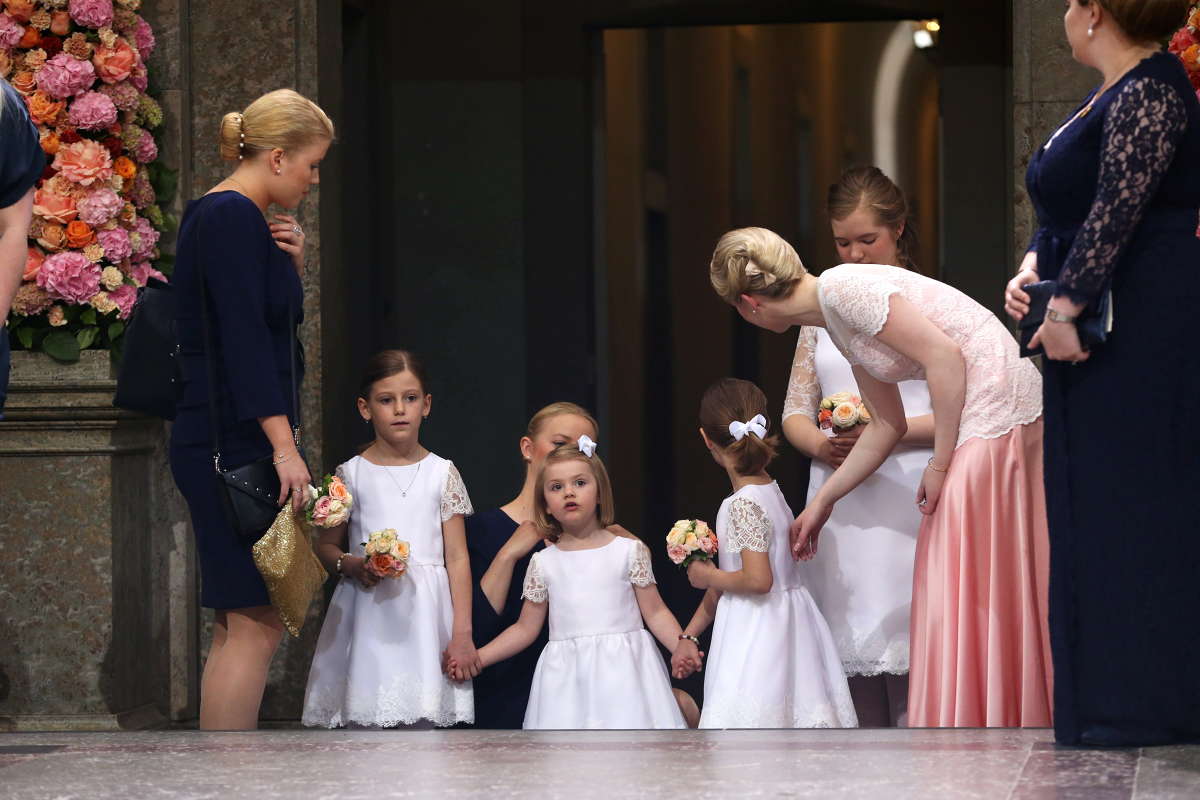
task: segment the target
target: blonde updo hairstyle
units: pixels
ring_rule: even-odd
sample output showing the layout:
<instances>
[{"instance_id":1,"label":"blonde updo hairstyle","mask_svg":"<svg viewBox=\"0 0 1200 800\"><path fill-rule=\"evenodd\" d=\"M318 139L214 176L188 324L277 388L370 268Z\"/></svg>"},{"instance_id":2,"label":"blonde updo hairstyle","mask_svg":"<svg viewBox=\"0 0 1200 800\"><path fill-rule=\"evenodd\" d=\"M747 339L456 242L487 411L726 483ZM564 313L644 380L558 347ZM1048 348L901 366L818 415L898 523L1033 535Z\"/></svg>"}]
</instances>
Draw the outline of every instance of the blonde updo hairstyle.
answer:
<instances>
[{"instance_id":1,"label":"blonde updo hairstyle","mask_svg":"<svg viewBox=\"0 0 1200 800\"><path fill-rule=\"evenodd\" d=\"M746 433L741 440L736 440L728 429L732 421L748 422L760 413L771 425L766 396L755 383L726 376L710 385L702 396L699 414L701 427L710 441L734 459L734 469L740 475L754 475L763 471L777 455L778 437L772 433L761 439L754 433Z\"/></svg>"},{"instance_id":2,"label":"blonde updo hairstyle","mask_svg":"<svg viewBox=\"0 0 1200 800\"><path fill-rule=\"evenodd\" d=\"M221 122L219 147L221 157L226 160L238 160L276 149L291 152L315 142L334 139L334 125L319 105L290 89L280 89L265 94L254 101L241 112L226 113Z\"/></svg>"},{"instance_id":3,"label":"blonde updo hairstyle","mask_svg":"<svg viewBox=\"0 0 1200 800\"><path fill-rule=\"evenodd\" d=\"M607 527L613 524L615 517L615 509L611 482L603 461L594 453L590 458L575 445L564 445L549 453L546 457L537 475L534 509L534 523L547 534L549 541L557 541L563 531L561 524L549 511L544 490L546 471L553 465L570 461L579 461L588 465L596 481L597 495L597 504L596 515L601 526Z\"/></svg>"},{"instance_id":4,"label":"blonde updo hairstyle","mask_svg":"<svg viewBox=\"0 0 1200 800\"><path fill-rule=\"evenodd\" d=\"M1169 37L1185 24L1193 0L1078 0L1079 4L1086 7L1095 1L1107 12L1130 40L1136 43L1157 43Z\"/></svg>"},{"instance_id":5,"label":"blonde updo hairstyle","mask_svg":"<svg viewBox=\"0 0 1200 800\"><path fill-rule=\"evenodd\" d=\"M546 422L555 417L563 415L573 415L581 417L591 425L594 433L598 436L599 426L592 414L580 405L570 402L557 402L547 405L536 412L530 420L525 435L532 439L540 433Z\"/></svg>"},{"instance_id":6,"label":"blonde updo hairstyle","mask_svg":"<svg viewBox=\"0 0 1200 800\"><path fill-rule=\"evenodd\" d=\"M807 272L800 258L790 244L777 234L765 228L751 227L729 231L718 241L710 265L710 280L716 293L728 303L736 306L742 294L754 294L773 299L788 297Z\"/></svg>"}]
</instances>

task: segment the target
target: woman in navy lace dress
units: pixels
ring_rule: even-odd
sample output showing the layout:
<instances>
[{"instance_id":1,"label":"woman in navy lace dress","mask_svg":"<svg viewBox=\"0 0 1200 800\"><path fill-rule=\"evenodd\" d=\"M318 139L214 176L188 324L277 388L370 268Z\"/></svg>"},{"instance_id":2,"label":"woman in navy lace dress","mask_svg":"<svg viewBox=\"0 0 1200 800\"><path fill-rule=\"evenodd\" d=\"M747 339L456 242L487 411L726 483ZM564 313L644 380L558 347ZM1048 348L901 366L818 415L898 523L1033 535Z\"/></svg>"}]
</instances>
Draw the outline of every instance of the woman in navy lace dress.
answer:
<instances>
[{"instance_id":1,"label":"woman in navy lace dress","mask_svg":"<svg viewBox=\"0 0 1200 800\"><path fill-rule=\"evenodd\" d=\"M1200 532L1191 498L1200 482L1200 357L1196 323L1200 300L1200 104L1179 62L1156 45L1183 23L1189 0L1070 0L1064 22L1075 59L1103 72L1104 82L1032 157L1026 180L1041 226L1019 272L1006 291L1006 310L1018 320L1028 309L1025 283L1054 278L1059 287L1037 337L1045 349L1045 474L1051 546L1050 625L1055 671L1055 729L1059 743L1119 746L1157 744L1200 739L1200 636ZM1114 318L1109 340L1089 351L1082 350L1073 319L1111 289Z\"/></svg>"}]
</instances>

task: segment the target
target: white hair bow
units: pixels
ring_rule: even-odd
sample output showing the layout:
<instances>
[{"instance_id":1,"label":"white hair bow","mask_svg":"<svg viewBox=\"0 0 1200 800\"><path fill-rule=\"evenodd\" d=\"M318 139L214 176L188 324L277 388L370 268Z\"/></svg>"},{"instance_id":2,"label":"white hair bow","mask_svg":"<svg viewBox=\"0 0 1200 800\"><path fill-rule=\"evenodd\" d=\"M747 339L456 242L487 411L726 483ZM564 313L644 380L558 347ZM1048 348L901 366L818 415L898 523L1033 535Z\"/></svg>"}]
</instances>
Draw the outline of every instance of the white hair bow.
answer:
<instances>
[{"instance_id":1,"label":"white hair bow","mask_svg":"<svg viewBox=\"0 0 1200 800\"><path fill-rule=\"evenodd\" d=\"M739 441L747 435L747 433L752 433L761 439L764 438L767 432L767 421L762 414L758 414L747 422L733 421L729 424L729 431L735 441Z\"/></svg>"},{"instance_id":2,"label":"white hair bow","mask_svg":"<svg viewBox=\"0 0 1200 800\"><path fill-rule=\"evenodd\" d=\"M593 455L598 444L585 434L579 437L577 445L580 451L590 459Z\"/></svg>"}]
</instances>

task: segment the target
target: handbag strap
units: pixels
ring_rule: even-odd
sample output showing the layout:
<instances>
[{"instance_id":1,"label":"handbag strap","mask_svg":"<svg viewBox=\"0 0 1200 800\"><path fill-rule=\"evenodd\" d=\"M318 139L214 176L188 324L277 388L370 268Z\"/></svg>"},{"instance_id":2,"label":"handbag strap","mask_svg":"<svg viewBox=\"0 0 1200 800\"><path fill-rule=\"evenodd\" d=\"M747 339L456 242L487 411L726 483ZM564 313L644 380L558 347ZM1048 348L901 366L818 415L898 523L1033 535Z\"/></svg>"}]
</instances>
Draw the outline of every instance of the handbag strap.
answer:
<instances>
[{"instance_id":1,"label":"handbag strap","mask_svg":"<svg viewBox=\"0 0 1200 800\"><path fill-rule=\"evenodd\" d=\"M208 296L204 263L199 251L199 233L193 234L193 260L196 266L200 290L202 328L204 341L204 353L209 390L209 410L211 433L213 445L212 455L215 472L221 474L220 429L219 401L216 396L216 370L213 357L214 347L208 308ZM297 347L294 308L290 293L288 298L289 364L290 383L292 399L292 413L299 419L299 402L296 369L296 353ZM294 442L299 448L301 430L298 424L292 423L292 429ZM207 214L208 208L206 204L200 210L194 225L198 227Z\"/></svg>"}]
</instances>

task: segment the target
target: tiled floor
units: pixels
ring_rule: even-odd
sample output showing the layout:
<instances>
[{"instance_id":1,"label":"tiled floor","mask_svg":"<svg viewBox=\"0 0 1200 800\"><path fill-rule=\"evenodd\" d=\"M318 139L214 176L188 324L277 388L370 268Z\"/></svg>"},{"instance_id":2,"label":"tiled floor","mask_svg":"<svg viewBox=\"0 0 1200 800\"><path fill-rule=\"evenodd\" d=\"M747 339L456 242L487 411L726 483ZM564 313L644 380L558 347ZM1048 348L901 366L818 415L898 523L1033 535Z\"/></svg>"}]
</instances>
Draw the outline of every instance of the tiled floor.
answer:
<instances>
[{"instance_id":1,"label":"tiled floor","mask_svg":"<svg viewBox=\"0 0 1200 800\"><path fill-rule=\"evenodd\" d=\"M239 800L286 798L485 797L600 799L669 797L687 800L710 797L917 798L1040 798L1102 800L1110 798L1200 798L1200 747L1097 751L1057 749L1045 730L855 730L851 731L494 732L476 731L379 732L369 731L269 731L250 733L151 732L147 733L0 734L0 798L123 798L233 798Z\"/></svg>"}]
</instances>

